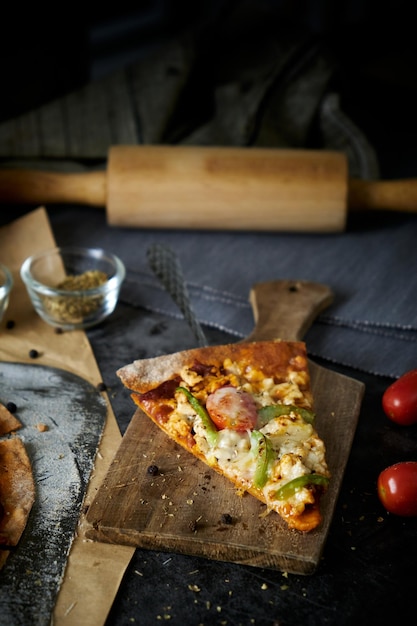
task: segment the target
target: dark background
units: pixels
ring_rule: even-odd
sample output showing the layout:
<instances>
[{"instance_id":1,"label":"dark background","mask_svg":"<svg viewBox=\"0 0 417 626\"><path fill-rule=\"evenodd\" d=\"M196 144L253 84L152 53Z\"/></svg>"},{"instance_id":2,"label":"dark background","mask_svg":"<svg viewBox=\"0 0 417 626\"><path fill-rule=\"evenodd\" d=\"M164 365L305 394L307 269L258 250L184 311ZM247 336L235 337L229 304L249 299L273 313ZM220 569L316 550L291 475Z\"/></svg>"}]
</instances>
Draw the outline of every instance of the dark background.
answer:
<instances>
[{"instance_id":1,"label":"dark background","mask_svg":"<svg viewBox=\"0 0 417 626\"><path fill-rule=\"evenodd\" d=\"M412 176L414 163L410 138L417 134L416 112L417 96L416 71L417 50L412 7L413 3L402 0L387 2L375 0L262 0L241 2L221 0L143 0L139 2L96 3L87 1L82 8L76 3L13 5L1 10L0 63L2 94L0 101L0 121L9 119L74 90L119 68L143 58L170 38L182 36L186 32L196 33L202 53L207 57L214 48L223 23L227 23L233 40L233 22L227 20L234 11L239 10L250 37L267 22L276 37L310 38L319 41L334 59L338 67L336 88L341 97L342 108L362 130L376 149L379 157L382 177Z\"/></svg>"}]
</instances>

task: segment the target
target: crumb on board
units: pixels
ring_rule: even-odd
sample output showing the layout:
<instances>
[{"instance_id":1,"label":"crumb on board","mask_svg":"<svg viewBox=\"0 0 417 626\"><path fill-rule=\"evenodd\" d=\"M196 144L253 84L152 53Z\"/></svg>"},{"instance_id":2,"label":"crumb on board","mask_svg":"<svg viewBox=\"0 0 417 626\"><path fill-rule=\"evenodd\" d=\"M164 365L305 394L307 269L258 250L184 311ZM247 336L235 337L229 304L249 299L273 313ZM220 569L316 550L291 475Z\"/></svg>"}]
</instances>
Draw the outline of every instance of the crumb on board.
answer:
<instances>
[{"instance_id":1,"label":"crumb on board","mask_svg":"<svg viewBox=\"0 0 417 626\"><path fill-rule=\"evenodd\" d=\"M45 432L49 430L49 426L44 423L40 422L35 425L35 426L39 432Z\"/></svg>"}]
</instances>

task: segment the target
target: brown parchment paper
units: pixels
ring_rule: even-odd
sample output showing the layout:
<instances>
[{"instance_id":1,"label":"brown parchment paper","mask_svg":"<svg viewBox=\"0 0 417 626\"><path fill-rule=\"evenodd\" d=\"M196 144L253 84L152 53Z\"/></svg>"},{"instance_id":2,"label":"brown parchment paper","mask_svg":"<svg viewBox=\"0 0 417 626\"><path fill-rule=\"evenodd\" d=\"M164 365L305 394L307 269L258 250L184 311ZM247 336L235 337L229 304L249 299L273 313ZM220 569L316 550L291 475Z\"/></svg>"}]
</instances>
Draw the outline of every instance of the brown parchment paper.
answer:
<instances>
[{"instance_id":1,"label":"brown parchment paper","mask_svg":"<svg viewBox=\"0 0 417 626\"><path fill-rule=\"evenodd\" d=\"M14 285L8 309L0 325L0 360L26 363L34 361L29 356L29 350L36 349L40 355L36 363L68 370L96 385L101 382L101 375L86 335L82 330L58 334L35 313L20 277L20 266L27 256L56 245L46 211L41 207L0 229L0 262L8 266L13 275ZM94 542L85 539L83 525L82 515L70 552L64 577L51 621L54 625L77 626L84 624L99 626L104 624L127 566L134 552L134 548ZM120 444L121 434L107 397L107 418L85 500L86 506L92 501ZM6 329L6 323L10 318L16 323L13 329Z\"/></svg>"}]
</instances>

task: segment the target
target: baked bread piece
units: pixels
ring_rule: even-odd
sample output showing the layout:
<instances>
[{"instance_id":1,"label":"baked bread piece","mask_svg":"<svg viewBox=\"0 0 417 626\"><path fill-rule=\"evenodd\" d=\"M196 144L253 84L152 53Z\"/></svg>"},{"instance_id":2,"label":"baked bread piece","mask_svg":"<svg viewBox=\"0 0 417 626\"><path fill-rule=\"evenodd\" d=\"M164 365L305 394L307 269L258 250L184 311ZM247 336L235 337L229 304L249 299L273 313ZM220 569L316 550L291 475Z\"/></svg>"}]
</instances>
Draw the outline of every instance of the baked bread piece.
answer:
<instances>
[{"instance_id":1,"label":"baked bread piece","mask_svg":"<svg viewBox=\"0 0 417 626\"><path fill-rule=\"evenodd\" d=\"M17 546L26 526L35 497L35 488L31 464L22 440L13 434L11 437L0 440L0 570L6 561L10 548ZM0 404L0 435L5 436L21 428L22 424L4 405Z\"/></svg>"},{"instance_id":2,"label":"baked bread piece","mask_svg":"<svg viewBox=\"0 0 417 626\"><path fill-rule=\"evenodd\" d=\"M0 403L0 436L6 435L11 433L21 428L22 426L21 422L9 411L7 407Z\"/></svg>"},{"instance_id":3,"label":"baked bread piece","mask_svg":"<svg viewBox=\"0 0 417 626\"><path fill-rule=\"evenodd\" d=\"M198 348L160 357L136 361L119 369L117 373L123 383L132 393L132 400L174 441L232 482L240 494L247 492L266 504L267 511L276 511L290 527L302 531L309 531L317 527L321 520L319 504L321 495L327 487L330 476L325 459L325 446L315 430L313 403L305 344L301 342L264 341Z\"/></svg>"}]
</instances>

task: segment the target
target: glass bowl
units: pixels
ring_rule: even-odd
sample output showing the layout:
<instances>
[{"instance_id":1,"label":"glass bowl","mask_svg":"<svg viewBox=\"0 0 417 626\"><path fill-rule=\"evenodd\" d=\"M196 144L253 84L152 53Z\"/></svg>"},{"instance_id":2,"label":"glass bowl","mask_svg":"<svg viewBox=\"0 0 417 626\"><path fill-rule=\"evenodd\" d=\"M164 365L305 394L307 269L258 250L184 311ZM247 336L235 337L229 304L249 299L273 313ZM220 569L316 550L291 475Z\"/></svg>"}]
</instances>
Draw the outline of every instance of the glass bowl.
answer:
<instances>
[{"instance_id":1,"label":"glass bowl","mask_svg":"<svg viewBox=\"0 0 417 626\"><path fill-rule=\"evenodd\" d=\"M58 247L29 257L23 262L20 272L35 310L44 321L53 326L66 330L85 329L98 324L113 312L117 303L120 288L125 276L125 268L121 260L113 254L100 249L76 247Z\"/></svg>"},{"instance_id":2,"label":"glass bowl","mask_svg":"<svg viewBox=\"0 0 417 626\"><path fill-rule=\"evenodd\" d=\"M13 286L13 279L11 273L8 268L4 265L0 263L0 321L1 321L8 306L10 294L11 290Z\"/></svg>"}]
</instances>

